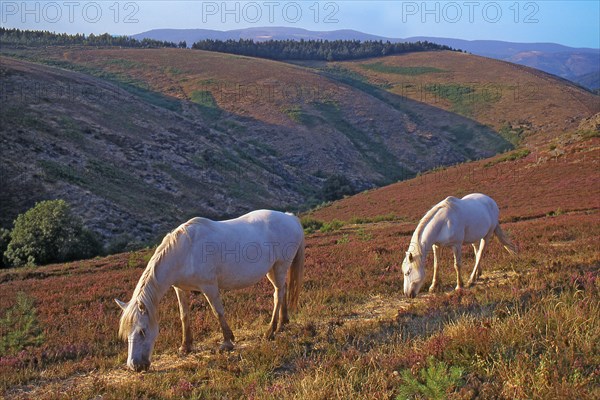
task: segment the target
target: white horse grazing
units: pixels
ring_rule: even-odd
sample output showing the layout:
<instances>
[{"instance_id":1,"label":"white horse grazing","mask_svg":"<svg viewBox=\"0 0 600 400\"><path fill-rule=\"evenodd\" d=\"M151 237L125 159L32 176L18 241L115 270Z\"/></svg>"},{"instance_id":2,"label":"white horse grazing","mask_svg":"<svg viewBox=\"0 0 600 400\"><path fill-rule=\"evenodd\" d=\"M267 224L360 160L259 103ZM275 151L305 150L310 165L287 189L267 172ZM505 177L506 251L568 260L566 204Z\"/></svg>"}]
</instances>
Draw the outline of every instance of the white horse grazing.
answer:
<instances>
[{"instance_id":1,"label":"white horse grazing","mask_svg":"<svg viewBox=\"0 0 600 400\"><path fill-rule=\"evenodd\" d=\"M481 276L481 256L486 245L495 234L508 252L516 255L516 247L509 240L500 227L498 219L499 210L494 200L484 194L474 193L461 198L448 197L428 211L419 223L412 237L410 246L403 262L402 269L404 276L404 291L405 295L412 298L417 295L425 279L425 272L424 267L428 251L433 248L434 260L434 269L432 283L428 291L433 292L439 288L437 254L440 246L451 247L454 255L454 265L457 276L457 290L463 287L460 273L461 263L461 249L463 243L471 243L475 252L476 261L467 286L471 285ZM479 247L474 243L479 241Z\"/></svg>"},{"instance_id":2,"label":"white horse grazing","mask_svg":"<svg viewBox=\"0 0 600 400\"><path fill-rule=\"evenodd\" d=\"M115 299L123 311L120 321L119 335L128 341L128 367L138 372L149 369L154 343L158 335L158 302L172 285L177 294L182 325L182 345L179 350L184 353L191 351L192 337L189 322L189 291L201 291L207 299L220 324L224 338L221 349L229 350L233 348L234 336L226 321L219 290L244 288L253 285L266 275L274 287L274 307L270 324L266 334L269 339L288 321L288 304L292 309L296 308L302 284L304 264L304 232L299 220L294 215L268 210L258 210L232 220L217 222L202 218L195 218L183 224L165 237L154 253L140 279L129 302L125 303ZM287 289L284 285L289 271Z\"/></svg>"}]
</instances>

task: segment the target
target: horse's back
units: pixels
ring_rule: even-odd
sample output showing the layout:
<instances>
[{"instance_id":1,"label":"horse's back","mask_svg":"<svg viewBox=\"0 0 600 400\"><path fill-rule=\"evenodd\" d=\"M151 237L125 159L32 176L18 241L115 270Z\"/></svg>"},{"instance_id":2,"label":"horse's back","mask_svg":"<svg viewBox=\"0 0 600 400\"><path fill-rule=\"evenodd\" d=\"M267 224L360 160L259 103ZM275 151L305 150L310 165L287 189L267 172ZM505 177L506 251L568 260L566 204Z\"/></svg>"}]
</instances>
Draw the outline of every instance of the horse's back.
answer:
<instances>
[{"instance_id":1,"label":"horse's back","mask_svg":"<svg viewBox=\"0 0 600 400\"><path fill-rule=\"evenodd\" d=\"M205 219L198 219L188 228L191 247L188 261L190 267L186 283L189 286L217 285L220 289L236 289L246 287L256 283L277 263L291 263L304 238L302 226L295 216L275 211L265 210L257 210L237 218L223 221L213 221Z\"/></svg>"},{"instance_id":2,"label":"horse's back","mask_svg":"<svg viewBox=\"0 0 600 400\"><path fill-rule=\"evenodd\" d=\"M292 214L269 210L256 210L231 220L222 222L234 229L245 229L253 230L257 233L261 233L267 236L271 236L271 239L281 239L301 241L303 236L303 230L298 218Z\"/></svg>"},{"instance_id":3,"label":"horse's back","mask_svg":"<svg viewBox=\"0 0 600 400\"><path fill-rule=\"evenodd\" d=\"M460 210L460 216L464 224L465 236L464 240L467 242L474 242L484 237L494 230L498 222L499 211L495 201L485 194L475 193L464 197L457 202L458 207Z\"/></svg>"},{"instance_id":4,"label":"horse's back","mask_svg":"<svg viewBox=\"0 0 600 400\"><path fill-rule=\"evenodd\" d=\"M224 243L223 246L228 243L232 243L236 246L243 246L249 243L270 243L291 242L300 243L303 239L303 229L298 218L291 214L268 210L256 210L236 218L222 221L215 221L204 218L194 218L182 225L179 229L183 227L191 236L193 242L200 243Z\"/></svg>"},{"instance_id":5,"label":"horse's back","mask_svg":"<svg viewBox=\"0 0 600 400\"><path fill-rule=\"evenodd\" d=\"M487 212L491 217L497 221L499 214L499 209L496 202L490 197L484 194L478 193L475 193L464 196L461 200L460 198L461 203L466 204L469 209L473 210L477 210L480 212Z\"/></svg>"}]
</instances>

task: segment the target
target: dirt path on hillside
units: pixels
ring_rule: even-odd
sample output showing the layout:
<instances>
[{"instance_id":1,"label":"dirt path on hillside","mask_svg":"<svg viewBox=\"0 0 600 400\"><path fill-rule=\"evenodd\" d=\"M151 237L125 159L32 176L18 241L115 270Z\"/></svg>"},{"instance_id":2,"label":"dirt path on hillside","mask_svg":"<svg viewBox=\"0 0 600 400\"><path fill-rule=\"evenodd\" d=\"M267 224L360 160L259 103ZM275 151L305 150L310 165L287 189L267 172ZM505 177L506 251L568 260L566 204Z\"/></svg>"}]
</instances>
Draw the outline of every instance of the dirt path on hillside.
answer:
<instances>
[{"instance_id":1,"label":"dirt path on hillside","mask_svg":"<svg viewBox=\"0 0 600 400\"><path fill-rule=\"evenodd\" d=\"M163 374L176 370L195 366L203 359L214 357L221 339L220 332L215 331L212 335L195 344L193 352L185 356L181 356L175 353L155 354L150 372L139 374L135 374L128 370L124 365L106 372L94 371L73 375L66 379L52 379L30 382L29 384L13 388L6 393L8 398L21 399L41 399L51 397L70 397L69 393L76 393L95 386L122 384L138 379L142 379L147 374ZM416 299L408 299L400 293L394 297L385 297L381 295L372 295L368 301L356 305L353 311L337 319L351 325L362 325L377 321L395 320L399 311L406 309L417 302L424 302L434 296L448 295L452 292L431 294L424 290ZM246 349L256 346L263 340L260 332L246 329L236 329L236 347L232 354L241 353ZM505 286L518 274L512 271L487 271L481 279L477 286ZM322 321L317 328L324 328L330 321ZM101 399L102 395L98 394L97 399Z\"/></svg>"}]
</instances>

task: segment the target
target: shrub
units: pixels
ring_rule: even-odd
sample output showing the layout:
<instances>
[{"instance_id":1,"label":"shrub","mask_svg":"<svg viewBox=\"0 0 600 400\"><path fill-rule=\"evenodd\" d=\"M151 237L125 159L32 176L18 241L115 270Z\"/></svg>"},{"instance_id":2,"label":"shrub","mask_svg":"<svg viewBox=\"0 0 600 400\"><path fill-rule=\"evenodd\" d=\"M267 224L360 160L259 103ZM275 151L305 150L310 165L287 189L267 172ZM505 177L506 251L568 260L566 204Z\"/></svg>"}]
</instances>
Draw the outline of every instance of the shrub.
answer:
<instances>
[{"instance_id":1,"label":"shrub","mask_svg":"<svg viewBox=\"0 0 600 400\"><path fill-rule=\"evenodd\" d=\"M305 233L308 234L313 233L319 230L323 226L323 222L319 220L315 219L311 217L306 216L301 218L301 223Z\"/></svg>"},{"instance_id":2,"label":"shrub","mask_svg":"<svg viewBox=\"0 0 600 400\"><path fill-rule=\"evenodd\" d=\"M52 262L61 262L92 257L100 253L101 245L93 233L85 228L80 219L73 215L67 203L63 200L41 201L31 209L17 217L5 255L8 262L15 267L26 265L46 264Z\"/></svg>"},{"instance_id":3,"label":"shrub","mask_svg":"<svg viewBox=\"0 0 600 400\"><path fill-rule=\"evenodd\" d=\"M325 182L322 191L322 196L324 200L328 201L332 201L343 198L344 196L354 194L355 191L349 179L342 175L331 175Z\"/></svg>"},{"instance_id":4,"label":"shrub","mask_svg":"<svg viewBox=\"0 0 600 400\"><path fill-rule=\"evenodd\" d=\"M124 233L111 238L106 248L106 254L116 254L125 252L133 250L133 246L135 245L135 238L127 233Z\"/></svg>"},{"instance_id":5,"label":"shrub","mask_svg":"<svg viewBox=\"0 0 600 400\"><path fill-rule=\"evenodd\" d=\"M323 223L320 229L320 232L324 233L338 230L344 225L342 221L335 219L327 223Z\"/></svg>"},{"instance_id":6,"label":"shrub","mask_svg":"<svg viewBox=\"0 0 600 400\"><path fill-rule=\"evenodd\" d=\"M527 157L530 153L530 149L519 149L508 153L484 164L484 168L488 168L497 164L509 161L515 161Z\"/></svg>"},{"instance_id":7,"label":"shrub","mask_svg":"<svg viewBox=\"0 0 600 400\"><path fill-rule=\"evenodd\" d=\"M336 244L346 244L350 242L349 235L347 234L343 234L341 238L336 241Z\"/></svg>"},{"instance_id":8,"label":"shrub","mask_svg":"<svg viewBox=\"0 0 600 400\"><path fill-rule=\"evenodd\" d=\"M43 341L43 334L38 324L37 313L32 300L26 296L23 292L18 292L16 299L16 304L5 312L7 313L0 320L0 356L4 356L10 354L14 354L27 347L41 344Z\"/></svg>"},{"instance_id":9,"label":"shrub","mask_svg":"<svg viewBox=\"0 0 600 400\"><path fill-rule=\"evenodd\" d=\"M442 361L438 361L433 357L429 357L427 366L419 371L419 377L415 377L409 368L402 371L401 376L404 381L404 385L400 388L399 393L395 399L402 400L414 398L419 395L428 399L447 399L448 390L459 386L463 372L461 368L453 366L448 367L446 363Z\"/></svg>"}]
</instances>

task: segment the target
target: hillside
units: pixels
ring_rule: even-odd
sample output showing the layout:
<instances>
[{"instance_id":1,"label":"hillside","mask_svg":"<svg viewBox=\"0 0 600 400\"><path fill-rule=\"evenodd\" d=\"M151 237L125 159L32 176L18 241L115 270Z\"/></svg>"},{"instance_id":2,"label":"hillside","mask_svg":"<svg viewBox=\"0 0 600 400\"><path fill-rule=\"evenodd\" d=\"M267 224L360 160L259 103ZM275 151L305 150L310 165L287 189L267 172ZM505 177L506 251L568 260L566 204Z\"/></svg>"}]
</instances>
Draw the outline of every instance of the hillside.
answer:
<instances>
[{"instance_id":1,"label":"hillside","mask_svg":"<svg viewBox=\"0 0 600 400\"><path fill-rule=\"evenodd\" d=\"M417 223L426 210L424 204L433 205L450 195L460 197L473 192L486 193L495 199L499 206L502 221L515 221L533 219L547 215L567 213L591 213L595 216L600 206L600 176L597 172L600 165L600 142L597 138L599 130L596 124L595 131L596 138L582 141L581 136L576 134L559 141L543 150L532 152L525 156L519 150L485 160L463 164L426 173L413 179L366 192L336 202L310 213L312 217L326 221L335 219L350 221L357 219L395 219Z\"/></svg>"},{"instance_id":2,"label":"hillside","mask_svg":"<svg viewBox=\"0 0 600 400\"><path fill-rule=\"evenodd\" d=\"M38 200L59 197L68 200L93 228L107 237L127 233L140 241L155 237L185 218L195 215L223 217L260 207L295 208L307 203L319 203L324 180L337 173L348 177L356 189L362 190L396 181L435 167L493 155L510 147L509 143L477 121L403 98L378 95L380 90L370 85L350 86L319 70L271 61L189 50L86 49L69 47L7 52L22 59L3 57L1 64L5 91L2 110L3 170L10 183L3 199L2 225L8 225L14 217Z\"/></svg>"},{"instance_id":3,"label":"hillside","mask_svg":"<svg viewBox=\"0 0 600 400\"><path fill-rule=\"evenodd\" d=\"M444 52L443 56L435 53L417 53L367 60L331 64L346 69L367 79L369 83L375 84L396 95L445 109L473 119L499 132L505 137L516 142L523 141L532 146L545 144L564 132L576 129L581 119L595 114L600 111L600 98L567 81L534 69L482 57L453 52Z\"/></svg>"},{"instance_id":4,"label":"hillside","mask_svg":"<svg viewBox=\"0 0 600 400\"><path fill-rule=\"evenodd\" d=\"M600 91L600 71L595 71L597 72L592 72L576 76L574 79L574 81L583 86L592 89L597 95Z\"/></svg>"},{"instance_id":5,"label":"hillside","mask_svg":"<svg viewBox=\"0 0 600 400\"><path fill-rule=\"evenodd\" d=\"M456 52L421 53L351 62L289 64L274 61L184 49L136 49L61 47L31 49L4 49L0 65L3 75L2 140L3 174L9 183L2 195L1 225L8 227L17 214L46 198L65 198L89 226L107 239L125 234L135 241L154 240L181 221L195 215L222 218L258 208L296 209L321 203L324 183L329 176L345 175L359 191L402 180L431 169L495 155L519 143L542 148L562 132L575 130L580 119L595 114L600 106L597 97L563 80L524 67Z\"/></svg>"},{"instance_id":6,"label":"hillside","mask_svg":"<svg viewBox=\"0 0 600 400\"><path fill-rule=\"evenodd\" d=\"M234 136L212 129L200 120L193 120L178 112L182 104L159 94L146 91L130 92L115 84L86 75L26 62L3 58L0 66L4 87L2 110L2 175L5 182L1 197L3 225L9 224L18 212L22 212L39 200L58 197L69 201L90 227L107 237L126 233L136 239L154 238L177 220L197 214L214 216L237 213L244 209L268 203L280 207L295 203L290 201L309 177L304 174L294 174L295 189L287 188L282 171L276 174L260 163L260 159L270 160L271 168L294 171L292 166L284 165L261 148L239 140ZM252 180L251 191L240 177L242 169L246 178Z\"/></svg>"},{"instance_id":7,"label":"hillside","mask_svg":"<svg viewBox=\"0 0 600 400\"><path fill-rule=\"evenodd\" d=\"M308 235L305 280L299 312L292 315L292 323L271 342L259 338L267 324L272 302L272 289L266 279L253 288L224 293L226 313L237 340L234 352L217 353L220 332L205 300L199 295L193 296L191 320L196 341L191 355L178 356L180 325L175 295L170 291L160 305L161 327L150 372L138 375L124 369L128 346L116 338L119 312L112 298L128 298L153 251L132 252L90 261L0 272L0 317L15 305L18 293L32 300L43 337L40 343L0 357L0 393L9 398L145 398L253 398L257 399L394 398L417 382L430 387L442 385L442 392L448 399L579 398L599 398L600 306L598 169L600 146L597 120L588 120L583 128L595 127L595 135L567 134L552 147L515 161L502 156L453 168L439 170L411 180L351 197L314 212L311 216L326 220L337 218L346 221L342 229ZM442 294L421 293L416 299L404 299L400 264L416 222L430 206L447 195L461 195L473 190L486 191L499 202L503 227L520 248L519 257L510 257L495 240L484 252L482 281L473 288L454 293L450 252L441 253ZM464 264L472 266L473 258L465 245ZM426 285L431 281L431 263L429 259Z\"/></svg>"}]
</instances>

